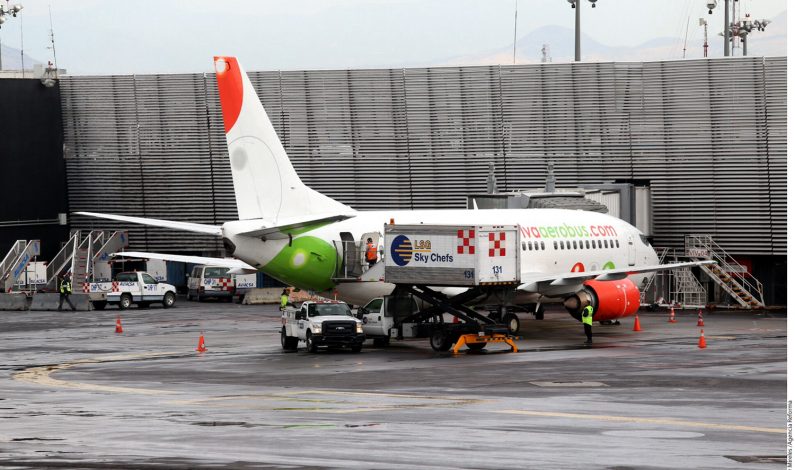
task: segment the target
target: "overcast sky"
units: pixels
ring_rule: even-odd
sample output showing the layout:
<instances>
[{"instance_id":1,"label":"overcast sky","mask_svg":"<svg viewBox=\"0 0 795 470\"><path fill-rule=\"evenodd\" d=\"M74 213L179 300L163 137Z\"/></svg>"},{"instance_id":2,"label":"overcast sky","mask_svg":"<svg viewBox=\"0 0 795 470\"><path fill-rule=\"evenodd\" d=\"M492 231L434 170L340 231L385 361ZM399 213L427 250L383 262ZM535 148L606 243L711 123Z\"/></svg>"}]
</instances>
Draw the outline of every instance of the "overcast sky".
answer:
<instances>
[{"instance_id":1,"label":"overcast sky","mask_svg":"<svg viewBox=\"0 0 795 470\"><path fill-rule=\"evenodd\" d=\"M18 48L23 27L25 53L42 62L50 59L48 5L52 7L58 65L72 74L159 73L210 71L213 54L237 55L250 70L387 67L449 63L449 58L474 55L512 45L515 0L212 0L162 0L154 2L111 0L17 0L26 7L20 17L9 20L0 30L2 44ZM697 27L700 15L712 21L710 33L714 56L720 53L718 33L722 10L708 17L704 0L598 0L596 9L583 0L582 31L607 46L635 46L659 37L683 37L689 16L689 37L704 33ZM518 0L518 37L550 24L573 28L574 14L566 0ZM773 18L785 10L786 0L738 0L739 9L758 18Z\"/></svg>"}]
</instances>

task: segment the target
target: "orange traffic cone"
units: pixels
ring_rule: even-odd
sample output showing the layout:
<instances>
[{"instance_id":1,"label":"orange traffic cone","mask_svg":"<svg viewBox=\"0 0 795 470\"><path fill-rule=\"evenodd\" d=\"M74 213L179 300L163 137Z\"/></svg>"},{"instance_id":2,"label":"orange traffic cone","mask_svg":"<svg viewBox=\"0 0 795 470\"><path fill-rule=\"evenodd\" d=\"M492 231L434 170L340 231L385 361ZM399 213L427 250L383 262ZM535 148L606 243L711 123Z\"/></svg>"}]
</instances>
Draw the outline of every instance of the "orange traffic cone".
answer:
<instances>
[{"instance_id":1,"label":"orange traffic cone","mask_svg":"<svg viewBox=\"0 0 795 470\"><path fill-rule=\"evenodd\" d=\"M676 323L677 321L675 317L675 314L673 306L672 308L671 306L669 318L668 322L671 323Z\"/></svg>"},{"instance_id":2,"label":"orange traffic cone","mask_svg":"<svg viewBox=\"0 0 795 470\"><path fill-rule=\"evenodd\" d=\"M640 332L638 331L642 331L642 329L639 321L639 317L636 313L635 319L633 331Z\"/></svg>"},{"instance_id":3,"label":"orange traffic cone","mask_svg":"<svg viewBox=\"0 0 795 470\"><path fill-rule=\"evenodd\" d=\"M204 341L203 331L200 335L197 348L196 351L201 353L207 351L207 349L205 345L205 339Z\"/></svg>"},{"instance_id":4,"label":"orange traffic cone","mask_svg":"<svg viewBox=\"0 0 795 470\"><path fill-rule=\"evenodd\" d=\"M706 341L704 335L704 331L702 328L698 346L701 349L703 349L707 347Z\"/></svg>"},{"instance_id":5,"label":"orange traffic cone","mask_svg":"<svg viewBox=\"0 0 795 470\"><path fill-rule=\"evenodd\" d=\"M117 316L115 331L115 333L119 334L123 333L123 330L121 321L120 316Z\"/></svg>"},{"instance_id":6,"label":"orange traffic cone","mask_svg":"<svg viewBox=\"0 0 795 470\"><path fill-rule=\"evenodd\" d=\"M699 309L698 315L698 319L697 326L701 327L705 326L704 323L701 309Z\"/></svg>"}]
</instances>

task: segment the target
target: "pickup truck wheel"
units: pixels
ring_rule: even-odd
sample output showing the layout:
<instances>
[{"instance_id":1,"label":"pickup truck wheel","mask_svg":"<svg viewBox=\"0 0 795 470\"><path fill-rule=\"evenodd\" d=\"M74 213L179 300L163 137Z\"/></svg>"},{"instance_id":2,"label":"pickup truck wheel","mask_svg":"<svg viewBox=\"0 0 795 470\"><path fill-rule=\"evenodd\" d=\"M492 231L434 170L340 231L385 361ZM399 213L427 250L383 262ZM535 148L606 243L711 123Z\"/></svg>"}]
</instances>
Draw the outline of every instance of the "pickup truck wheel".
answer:
<instances>
[{"instance_id":1,"label":"pickup truck wheel","mask_svg":"<svg viewBox=\"0 0 795 470\"><path fill-rule=\"evenodd\" d=\"M175 297L174 293L170 292L168 292L164 295L162 303L164 308L171 308L175 303Z\"/></svg>"},{"instance_id":2,"label":"pickup truck wheel","mask_svg":"<svg viewBox=\"0 0 795 470\"><path fill-rule=\"evenodd\" d=\"M105 301L96 301L92 303L95 310L104 310L107 305L107 302Z\"/></svg>"},{"instance_id":3,"label":"pickup truck wheel","mask_svg":"<svg viewBox=\"0 0 795 470\"><path fill-rule=\"evenodd\" d=\"M507 313L503 318L503 322L508 328L509 334L514 335L518 334L520 326L519 318L513 313Z\"/></svg>"},{"instance_id":4,"label":"pickup truck wheel","mask_svg":"<svg viewBox=\"0 0 795 470\"><path fill-rule=\"evenodd\" d=\"M430 337L430 344L433 350L439 352L445 352L449 350L452 346L452 341L448 335L443 329L438 329L432 333Z\"/></svg>"},{"instance_id":5,"label":"pickup truck wheel","mask_svg":"<svg viewBox=\"0 0 795 470\"><path fill-rule=\"evenodd\" d=\"M281 344L284 350L289 351L293 351L297 349L298 339L299 338L287 336L284 326L281 331Z\"/></svg>"},{"instance_id":6,"label":"pickup truck wheel","mask_svg":"<svg viewBox=\"0 0 795 470\"><path fill-rule=\"evenodd\" d=\"M310 330L307 330L306 335L306 347L307 351L313 353L317 352L318 348L318 347L314 339Z\"/></svg>"},{"instance_id":7,"label":"pickup truck wheel","mask_svg":"<svg viewBox=\"0 0 795 470\"><path fill-rule=\"evenodd\" d=\"M127 294L123 294L120 296L119 305L118 303L120 311L121 310L125 310L129 308L132 304L132 299L131 295Z\"/></svg>"},{"instance_id":8,"label":"pickup truck wheel","mask_svg":"<svg viewBox=\"0 0 795 470\"><path fill-rule=\"evenodd\" d=\"M358 344L356 345L352 345L351 347L351 351L355 353L358 353L362 351L362 344Z\"/></svg>"}]
</instances>

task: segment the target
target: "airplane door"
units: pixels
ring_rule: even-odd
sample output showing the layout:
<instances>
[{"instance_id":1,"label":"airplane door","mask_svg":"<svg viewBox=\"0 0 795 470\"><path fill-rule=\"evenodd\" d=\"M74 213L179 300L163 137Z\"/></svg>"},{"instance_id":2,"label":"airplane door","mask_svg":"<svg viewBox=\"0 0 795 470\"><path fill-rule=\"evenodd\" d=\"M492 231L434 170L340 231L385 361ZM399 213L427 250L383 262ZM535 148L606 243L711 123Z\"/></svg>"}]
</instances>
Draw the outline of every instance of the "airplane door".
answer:
<instances>
[{"instance_id":1,"label":"airplane door","mask_svg":"<svg viewBox=\"0 0 795 470\"><path fill-rule=\"evenodd\" d=\"M380 238L380 232L369 232L362 235L360 243L361 251L361 262L363 267L370 264L366 258L367 250L368 240L371 240L373 244L376 248L379 248ZM376 256L376 260L380 260L380 248Z\"/></svg>"},{"instance_id":2,"label":"airplane door","mask_svg":"<svg viewBox=\"0 0 795 470\"><path fill-rule=\"evenodd\" d=\"M636 247L633 239L630 235L627 240L628 252L628 265L633 267L636 263Z\"/></svg>"},{"instance_id":3,"label":"airplane door","mask_svg":"<svg viewBox=\"0 0 795 470\"><path fill-rule=\"evenodd\" d=\"M361 264L359 261L358 250L353 235L349 232L341 232L340 236L342 243L342 253L344 265L343 268L344 277L355 277L361 275Z\"/></svg>"}]
</instances>

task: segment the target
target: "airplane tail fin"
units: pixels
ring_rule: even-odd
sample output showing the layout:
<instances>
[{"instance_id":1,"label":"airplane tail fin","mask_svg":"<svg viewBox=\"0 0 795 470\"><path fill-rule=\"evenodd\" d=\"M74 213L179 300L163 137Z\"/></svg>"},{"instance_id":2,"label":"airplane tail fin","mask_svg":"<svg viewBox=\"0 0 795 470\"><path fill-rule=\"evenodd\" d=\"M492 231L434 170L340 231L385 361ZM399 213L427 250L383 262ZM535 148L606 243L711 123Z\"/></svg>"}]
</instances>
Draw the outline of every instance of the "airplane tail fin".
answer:
<instances>
[{"instance_id":1,"label":"airplane tail fin","mask_svg":"<svg viewBox=\"0 0 795 470\"><path fill-rule=\"evenodd\" d=\"M301 216L350 214L354 212L351 208L305 186L296 173L247 75L240 67L235 57L215 56L214 63L227 141L239 220L263 219L276 226L280 220Z\"/></svg>"}]
</instances>

